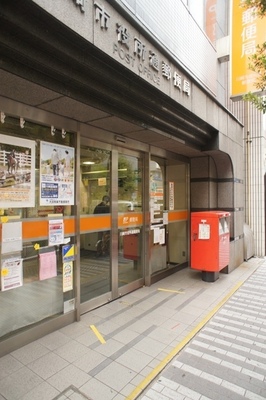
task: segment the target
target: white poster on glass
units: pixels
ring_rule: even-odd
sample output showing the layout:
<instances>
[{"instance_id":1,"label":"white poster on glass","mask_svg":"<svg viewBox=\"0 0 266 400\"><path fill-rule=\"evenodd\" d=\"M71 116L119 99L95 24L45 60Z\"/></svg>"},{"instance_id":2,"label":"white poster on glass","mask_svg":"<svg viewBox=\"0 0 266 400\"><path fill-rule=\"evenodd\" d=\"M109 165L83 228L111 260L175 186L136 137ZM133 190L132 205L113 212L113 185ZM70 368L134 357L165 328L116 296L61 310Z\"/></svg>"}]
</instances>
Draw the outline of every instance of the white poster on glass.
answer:
<instances>
[{"instance_id":1,"label":"white poster on glass","mask_svg":"<svg viewBox=\"0 0 266 400\"><path fill-rule=\"evenodd\" d=\"M2 241L1 254L5 254L13 252L17 252L22 251L22 223L23 222L19 221L17 222L13 222L3 223L2 226Z\"/></svg>"},{"instance_id":2,"label":"white poster on glass","mask_svg":"<svg viewBox=\"0 0 266 400\"><path fill-rule=\"evenodd\" d=\"M1 271L1 290L4 291L16 288L22 286L23 282L23 263L22 259L18 258L12 258L8 259L2 260Z\"/></svg>"},{"instance_id":3,"label":"white poster on glass","mask_svg":"<svg viewBox=\"0 0 266 400\"><path fill-rule=\"evenodd\" d=\"M154 235L153 236L153 243L155 244L160 242L160 227L155 227L153 230Z\"/></svg>"},{"instance_id":4,"label":"white poster on glass","mask_svg":"<svg viewBox=\"0 0 266 400\"><path fill-rule=\"evenodd\" d=\"M166 229L162 228L160 230L160 237L159 244L164 245L165 243L165 230Z\"/></svg>"},{"instance_id":5,"label":"white poster on glass","mask_svg":"<svg viewBox=\"0 0 266 400\"><path fill-rule=\"evenodd\" d=\"M44 206L49 205L74 205L74 176L75 154L75 148L70 147L42 141L40 147L40 205Z\"/></svg>"},{"instance_id":6,"label":"white poster on glass","mask_svg":"<svg viewBox=\"0 0 266 400\"><path fill-rule=\"evenodd\" d=\"M0 134L0 208L13 208L34 207L35 203L35 141L8 136Z\"/></svg>"},{"instance_id":7,"label":"white poster on glass","mask_svg":"<svg viewBox=\"0 0 266 400\"><path fill-rule=\"evenodd\" d=\"M62 219L58 220L50 220L49 223L49 246L64 244L64 223Z\"/></svg>"},{"instance_id":8,"label":"white poster on glass","mask_svg":"<svg viewBox=\"0 0 266 400\"><path fill-rule=\"evenodd\" d=\"M169 209L170 211L174 210L174 182L169 182Z\"/></svg>"},{"instance_id":9,"label":"white poster on glass","mask_svg":"<svg viewBox=\"0 0 266 400\"><path fill-rule=\"evenodd\" d=\"M63 279L63 291L64 293L68 291L73 290L73 261L71 261L63 263L63 273L62 271Z\"/></svg>"}]
</instances>

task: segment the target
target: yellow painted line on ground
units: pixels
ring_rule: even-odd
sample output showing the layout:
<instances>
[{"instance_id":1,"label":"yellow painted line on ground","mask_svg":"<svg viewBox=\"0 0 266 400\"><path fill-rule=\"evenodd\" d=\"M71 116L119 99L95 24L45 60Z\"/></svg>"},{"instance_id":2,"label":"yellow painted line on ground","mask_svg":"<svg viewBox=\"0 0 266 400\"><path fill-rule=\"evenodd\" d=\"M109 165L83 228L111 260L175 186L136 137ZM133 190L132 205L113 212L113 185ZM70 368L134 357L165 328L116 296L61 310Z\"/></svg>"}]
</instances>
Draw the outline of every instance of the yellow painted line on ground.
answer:
<instances>
[{"instance_id":1,"label":"yellow painted line on ground","mask_svg":"<svg viewBox=\"0 0 266 400\"><path fill-rule=\"evenodd\" d=\"M99 341L103 344L107 343L106 342L105 340L98 330L94 325L90 325L90 327L95 334Z\"/></svg>"},{"instance_id":2,"label":"yellow painted line on ground","mask_svg":"<svg viewBox=\"0 0 266 400\"><path fill-rule=\"evenodd\" d=\"M170 292L173 293L184 294L184 291L171 290L169 289L158 288L158 291Z\"/></svg>"},{"instance_id":3,"label":"yellow painted line on ground","mask_svg":"<svg viewBox=\"0 0 266 400\"><path fill-rule=\"evenodd\" d=\"M166 366L182 349L202 328L226 302L239 288L244 282L239 282L225 297L221 302L217 304L211 312L188 334L157 366L151 372L132 392L125 400L135 400L146 388L152 381Z\"/></svg>"},{"instance_id":4,"label":"yellow painted line on ground","mask_svg":"<svg viewBox=\"0 0 266 400\"><path fill-rule=\"evenodd\" d=\"M123 304L128 306L132 306L132 303L124 301L120 301L120 304Z\"/></svg>"}]
</instances>

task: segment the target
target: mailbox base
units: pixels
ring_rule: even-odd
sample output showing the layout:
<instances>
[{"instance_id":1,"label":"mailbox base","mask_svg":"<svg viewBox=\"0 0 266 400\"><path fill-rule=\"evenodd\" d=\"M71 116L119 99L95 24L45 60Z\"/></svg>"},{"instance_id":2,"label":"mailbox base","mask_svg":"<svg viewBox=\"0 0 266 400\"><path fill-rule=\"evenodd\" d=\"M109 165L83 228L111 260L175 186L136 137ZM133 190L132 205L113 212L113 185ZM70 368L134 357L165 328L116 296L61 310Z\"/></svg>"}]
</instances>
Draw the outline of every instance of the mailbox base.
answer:
<instances>
[{"instance_id":1,"label":"mailbox base","mask_svg":"<svg viewBox=\"0 0 266 400\"><path fill-rule=\"evenodd\" d=\"M219 272L202 271L202 280L206 282L215 282L218 278L219 280Z\"/></svg>"}]
</instances>

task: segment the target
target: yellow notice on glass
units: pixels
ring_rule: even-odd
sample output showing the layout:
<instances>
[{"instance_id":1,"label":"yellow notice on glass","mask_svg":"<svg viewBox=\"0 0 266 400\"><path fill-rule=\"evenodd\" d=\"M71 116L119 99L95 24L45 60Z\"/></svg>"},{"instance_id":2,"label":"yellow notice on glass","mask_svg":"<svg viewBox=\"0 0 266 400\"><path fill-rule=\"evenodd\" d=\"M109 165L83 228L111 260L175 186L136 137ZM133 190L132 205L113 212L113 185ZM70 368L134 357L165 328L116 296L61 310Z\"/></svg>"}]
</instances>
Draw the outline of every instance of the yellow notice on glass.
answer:
<instances>
[{"instance_id":1,"label":"yellow notice on glass","mask_svg":"<svg viewBox=\"0 0 266 400\"><path fill-rule=\"evenodd\" d=\"M67 292L68 291L73 290L73 261L71 261L63 263L63 292Z\"/></svg>"}]
</instances>

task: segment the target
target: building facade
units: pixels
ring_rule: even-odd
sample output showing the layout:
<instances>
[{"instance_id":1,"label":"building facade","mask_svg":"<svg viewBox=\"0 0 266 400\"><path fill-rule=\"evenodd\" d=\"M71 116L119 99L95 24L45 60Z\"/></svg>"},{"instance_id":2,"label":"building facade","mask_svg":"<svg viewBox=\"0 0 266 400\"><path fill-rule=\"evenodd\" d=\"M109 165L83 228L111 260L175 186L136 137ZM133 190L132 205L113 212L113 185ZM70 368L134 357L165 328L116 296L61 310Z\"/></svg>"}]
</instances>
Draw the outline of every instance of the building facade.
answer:
<instances>
[{"instance_id":1,"label":"building facade","mask_svg":"<svg viewBox=\"0 0 266 400\"><path fill-rule=\"evenodd\" d=\"M258 75L249 67L252 62L251 56L256 52L257 46L262 44L265 40L265 18L261 18L255 13L253 8L244 8L240 6L238 1L233 0L231 3L231 27L227 42L229 44L227 52L228 57L223 58L231 61L229 74L230 78L230 96L233 101L229 101L228 107L239 119L244 125L244 135L243 139L244 143L246 187L245 197L246 223L245 227L251 230L254 240L248 240L246 248L250 247L251 253L249 250L245 256L246 258L251 254L261 257L265 256L265 148L265 126L266 116L262 112L257 110L251 103L242 101L242 95L251 92L261 95L266 93L260 91L256 86Z\"/></svg>"},{"instance_id":2,"label":"building facade","mask_svg":"<svg viewBox=\"0 0 266 400\"><path fill-rule=\"evenodd\" d=\"M230 272L243 262L244 190L243 125L226 107L226 66L219 61L214 41L227 34L228 25L227 2L217 1L219 20L213 21L213 5L202 1L202 24L206 26L206 33L192 16L188 2L172 0L155 5L153 1L59 0L9 1L3 0L0 11L1 31L0 101L1 115L1 278L0 355L78 319L80 315L144 285L149 285L165 276L190 265L190 212L201 210L224 210L230 212L230 262L225 272ZM212 37L214 27L219 36Z\"/></svg>"}]
</instances>

